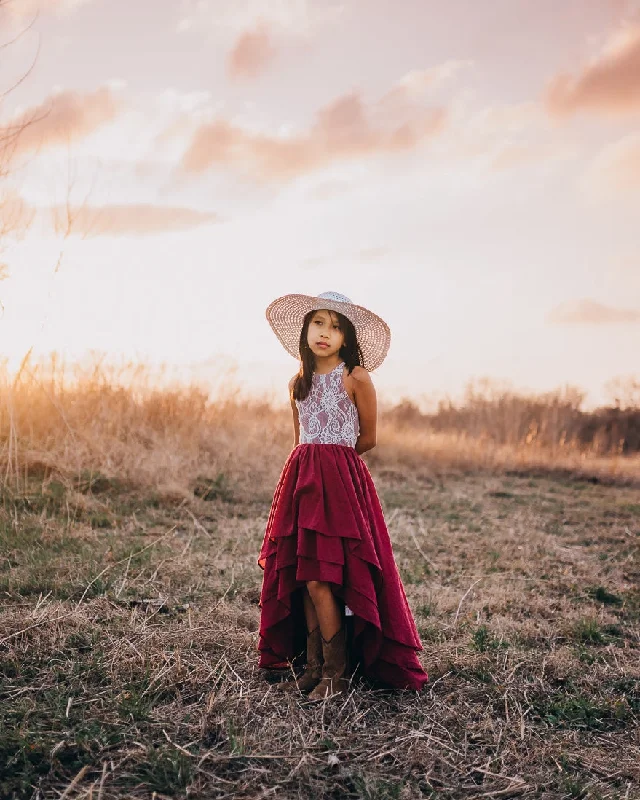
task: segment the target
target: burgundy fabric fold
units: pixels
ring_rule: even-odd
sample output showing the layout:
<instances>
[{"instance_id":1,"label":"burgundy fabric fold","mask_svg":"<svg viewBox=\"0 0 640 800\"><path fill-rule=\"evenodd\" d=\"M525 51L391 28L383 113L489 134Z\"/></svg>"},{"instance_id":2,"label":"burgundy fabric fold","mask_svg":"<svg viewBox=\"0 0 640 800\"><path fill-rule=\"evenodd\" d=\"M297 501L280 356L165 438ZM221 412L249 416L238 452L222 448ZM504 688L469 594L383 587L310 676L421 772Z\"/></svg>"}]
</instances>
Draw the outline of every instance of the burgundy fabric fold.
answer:
<instances>
[{"instance_id":1,"label":"burgundy fabric fold","mask_svg":"<svg viewBox=\"0 0 640 800\"><path fill-rule=\"evenodd\" d=\"M292 451L285 464L276 487L258 563L264 571L260 605L259 667L282 668L292 663L304 647L306 635L300 591L310 579L329 582L335 595L353 611L351 654L365 676L377 683L395 688L422 689L428 678L416 654L422 646L397 568L378 495L367 466L351 446L325 444L300 444Z\"/></svg>"}]
</instances>

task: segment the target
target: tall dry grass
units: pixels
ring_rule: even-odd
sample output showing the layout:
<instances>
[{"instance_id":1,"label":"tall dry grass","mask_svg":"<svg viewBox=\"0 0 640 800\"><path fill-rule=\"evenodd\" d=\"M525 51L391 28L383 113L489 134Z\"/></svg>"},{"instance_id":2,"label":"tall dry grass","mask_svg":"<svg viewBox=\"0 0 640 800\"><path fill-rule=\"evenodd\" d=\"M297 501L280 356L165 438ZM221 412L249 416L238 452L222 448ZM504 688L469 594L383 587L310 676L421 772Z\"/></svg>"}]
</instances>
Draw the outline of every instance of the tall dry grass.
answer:
<instances>
[{"instance_id":1,"label":"tall dry grass","mask_svg":"<svg viewBox=\"0 0 640 800\"><path fill-rule=\"evenodd\" d=\"M290 410L263 399L248 396L228 382L221 381L216 389L168 382L165 376L133 363L117 368L98 361L85 366L69 366L52 359L46 362L24 364L17 377L0 368L0 467L5 485L21 491L32 479L54 475L70 480L96 480L96 475L167 493L190 495L197 480L226 480L249 490L267 490L274 483L292 442ZM580 411L575 397L526 398L505 394L494 397L467 396L465 406L442 405L434 415L423 414L409 401L381 410L379 425L379 447L366 457L373 469L411 468L429 475L455 470L569 471L583 477L629 483L640 481L640 457L618 445L606 450L603 435L589 443L582 434L588 424L595 426L599 411L590 416ZM640 433L640 411L626 411L626 441Z\"/></svg>"},{"instance_id":2,"label":"tall dry grass","mask_svg":"<svg viewBox=\"0 0 640 800\"><path fill-rule=\"evenodd\" d=\"M197 385L163 384L162 375L130 364L117 369L98 362L88 366L68 367L53 360L46 363L24 365L17 377L10 376L6 370L0 372L0 459L5 481L18 487L32 476L51 474L74 476L99 474L142 486L181 491L202 474L211 475L228 474L243 480L255 480L270 471L271 451L286 453L285 415L265 401L246 398L234 387L212 392Z\"/></svg>"},{"instance_id":3,"label":"tall dry grass","mask_svg":"<svg viewBox=\"0 0 640 800\"><path fill-rule=\"evenodd\" d=\"M426 428L438 432L459 431L471 437L514 447L531 446L556 449L569 448L601 456L640 453L640 404L599 408L593 411L583 411L584 394L577 389L570 387L540 394L522 394L484 381L476 385L470 384L461 402L456 403L449 399L440 401L434 413L422 413L414 402L407 399L389 411L389 415L399 427Z\"/></svg>"},{"instance_id":4,"label":"tall dry grass","mask_svg":"<svg viewBox=\"0 0 640 800\"><path fill-rule=\"evenodd\" d=\"M576 445L506 444L464 431L436 431L422 420L402 423L390 408L381 412L379 446L365 457L374 469L396 560L424 647L420 657L431 678L425 693L387 692L355 678L348 698L321 707L308 704L302 696L278 692L256 667L261 573L256 563L274 483L291 443L290 411L231 391L172 385L143 369L26 364L17 379L3 374L0 389L0 611L0 797L115 798L298 798L522 798L598 797L602 800L640 797L638 724L640 703L637 531L640 512L637 489L503 474L507 471L570 469L595 480L638 481L638 461L620 454L606 458Z\"/></svg>"}]
</instances>

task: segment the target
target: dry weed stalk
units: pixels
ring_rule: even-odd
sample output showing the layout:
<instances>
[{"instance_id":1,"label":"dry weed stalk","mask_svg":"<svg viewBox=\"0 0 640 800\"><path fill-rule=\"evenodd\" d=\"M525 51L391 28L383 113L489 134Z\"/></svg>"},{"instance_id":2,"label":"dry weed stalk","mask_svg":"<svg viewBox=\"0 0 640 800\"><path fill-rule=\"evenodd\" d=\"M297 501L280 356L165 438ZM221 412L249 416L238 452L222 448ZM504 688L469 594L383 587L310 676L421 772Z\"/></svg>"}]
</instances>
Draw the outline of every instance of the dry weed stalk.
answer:
<instances>
[{"instance_id":1,"label":"dry weed stalk","mask_svg":"<svg viewBox=\"0 0 640 800\"><path fill-rule=\"evenodd\" d=\"M515 448L427 430L408 431L383 414L379 444L368 459L383 500L396 560L425 646L421 657L432 678L426 693L391 693L355 680L344 701L311 707L298 695L283 697L256 670L261 575L256 562L275 479L290 446L290 412L232 394L213 398L194 387L156 388L143 374L118 376L101 367L75 376L26 364L8 405L6 379L0 407L4 465L12 480L3 486L0 517L0 795L106 799L182 797L313 800L317 798L601 798L640 797L640 661L638 525L637 461L566 452Z\"/></svg>"},{"instance_id":2,"label":"dry weed stalk","mask_svg":"<svg viewBox=\"0 0 640 800\"><path fill-rule=\"evenodd\" d=\"M199 477L251 487L272 485L291 445L290 412L267 401L243 395L233 386L212 392L196 385L161 384L153 373L141 366L127 365L117 370L98 361L86 367L68 368L53 357L49 363L32 364L27 358L16 377L0 371L0 454L6 483L20 493L28 484L29 477L95 480L100 476L187 497ZM640 455L604 454L572 444L520 444L516 435L521 422L515 421L513 439L501 444L500 437L472 436L467 428L438 431L423 419L407 419L407 407L399 406L385 410L380 418L379 447L367 458L374 469L411 466L431 474L484 469L490 472L562 472L628 484L640 480ZM508 414L500 423L502 428L511 424Z\"/></svg>"}]
</instances>

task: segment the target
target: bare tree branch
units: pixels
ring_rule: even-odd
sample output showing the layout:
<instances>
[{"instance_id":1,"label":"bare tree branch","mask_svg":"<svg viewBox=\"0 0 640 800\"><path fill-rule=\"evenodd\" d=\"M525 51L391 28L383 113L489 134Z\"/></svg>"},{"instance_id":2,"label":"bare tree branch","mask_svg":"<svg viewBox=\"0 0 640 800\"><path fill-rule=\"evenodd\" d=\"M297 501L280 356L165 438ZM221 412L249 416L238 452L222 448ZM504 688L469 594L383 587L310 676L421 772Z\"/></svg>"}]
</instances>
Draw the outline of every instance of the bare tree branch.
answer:
<instances>
[{"instance_id":1,"label":"bare tree branch","mask_svg":"<svg viewBox=\"0 0 640 800\"><path fill-rule=\"evenodd\" d=\"M10 46L18 41L26 32L32 28L39 16L39 10L37 10L34 15L30 23L12 39L6 42L0 44L0 50L4 49ZM11 0L0 0L0 12L5 7L10 5Z\"/></svg>"},{"instance_id":2,"label":"bare tree branch","mask_svg":"<svg viewBox=\"0 0 640 800\"><path fill-rule=\"evenodd\" d=\"M46 114L34 115L29 118L25 114L17 120L0 126L0 254L4 248L5 241L9 235L15 238L21 237L32 223L35 213L22 199L17 192L7 185L7 179L12 173L12 166L18 149L20 137L27 128L39 121ZM40 41L31 64L21 77L8 88L0 91L0 108L8 96L14 91L32 74L40 52ZM37 11L30 22L12 38L0 43L0 51L6 51L23 37L34 25L38 17ZM7 11L14 0L0 0L0 15ZM9 275L7 263L0 263L0 281Z\"/></svg>"},{"instance_id":3,"label":"bare tree branch","mask_svg":"<svg viewBox=\"0 0 640 800\"><path fill-rule=\"evenodd\" d=\"M37 50L32 63L28 69L14 84L4 91L0 92L0 101L4 100L7 96L27 79L35 67L40 52L41 42L38 42ZM19 39L22 34L12 41L1 46L1 47L5 47Z\"/></svg>"}]
</instances>

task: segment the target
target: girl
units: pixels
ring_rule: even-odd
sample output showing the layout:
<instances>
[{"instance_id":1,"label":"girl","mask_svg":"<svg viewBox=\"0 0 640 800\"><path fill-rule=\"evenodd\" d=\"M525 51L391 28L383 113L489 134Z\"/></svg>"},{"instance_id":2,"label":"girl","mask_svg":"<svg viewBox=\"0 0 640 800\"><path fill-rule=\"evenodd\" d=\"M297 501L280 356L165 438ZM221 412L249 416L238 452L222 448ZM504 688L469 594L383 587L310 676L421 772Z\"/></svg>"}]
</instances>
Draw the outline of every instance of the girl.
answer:
<instances>
[{"instance_id":1,"label":"girl","mask_svg":"<svg viewBox=\"0 0 640 800\"><path fill-rule=\"evenodd\" d=\"M376 445L376 394L368 372L380 366L388 351L391 331L382 319L336 292L326 292L315 297L293 294L276 299L266 310L267 319L284 348L301 362L299 371L289 383L295 441L277 485L258 562L264 571L261 597L260 668L282 668L296 663L297 656L306 650L306 666L300 679L280 686L300 688L316 701L348 691L349 662L359 665L364 675L389 687L420 689L428 679L415 654L422 647L394 559L380 503L370 474L360 455ZM345 618L351 618L348 647Z\"/></svg>"}]
</instances>

